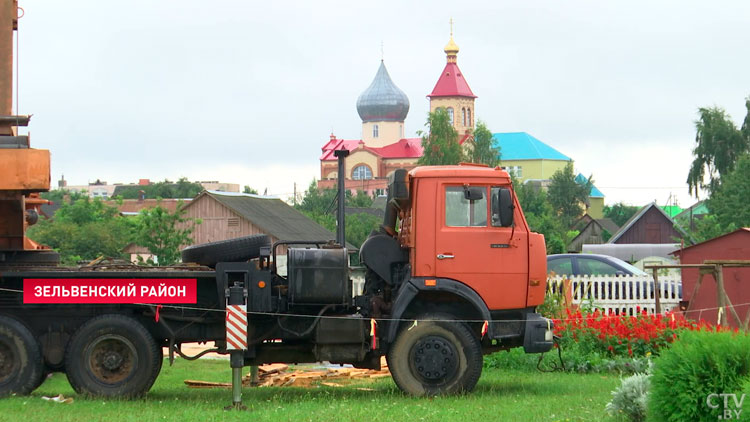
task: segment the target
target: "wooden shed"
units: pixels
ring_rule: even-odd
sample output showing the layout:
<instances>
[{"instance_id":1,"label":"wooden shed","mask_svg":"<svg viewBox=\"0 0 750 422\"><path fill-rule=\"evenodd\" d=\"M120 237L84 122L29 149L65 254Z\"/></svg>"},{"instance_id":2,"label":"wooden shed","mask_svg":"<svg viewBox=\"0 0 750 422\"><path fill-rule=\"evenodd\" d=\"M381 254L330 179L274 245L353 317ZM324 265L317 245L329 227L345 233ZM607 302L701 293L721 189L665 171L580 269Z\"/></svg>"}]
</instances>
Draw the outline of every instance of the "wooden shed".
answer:
<instances>
[{"instance_id":1,"label":"wooden shed","mask_svg":"<svg viewBox=\"0 0 750 422\"><path fill-rule=\"evenodd\" d=\"M620 229L611 219L607 218L596 219L586 214L580 218L577 225L579 233L567 246L568 252L581 252L583 244L603 244L607 242L608 238Z\"/></svg>"},{"instance_id":2,"label":"wooden shed","mask_svg":"<svg viewBox=\"0 0 750 422\"><path fill-rule=\"evenodd\" d=\"M204 191L185 207L187 218L201 219L201 224L196 225L192 234L193 245L257 234L268 234L273 242L281 240L335 240L335 235L280 199L249 194L209 191ZM287 248L281 247L278 252L283 254Z\"/></svg>"},{"instance_id":3,"label":"wooden shed","mask_svg":"<svg viewBox=\"0 0 750 422\"><path fill-rule=\"evenodd\" d=\"M750 228L742 228L732 232L674 252L679 258L681 264L701 264L708 260L750 260ZM689 302L691 311L685 317L697 320L703 320L716 325L718 318L716 283L712 275L705 275L697 293L693 297L693 292L699 276L697 269L683 268L682 272L683 292L683 302ZM736 268L728 268L723 269L723 278L726 292L730 300L741 319L747 318L750 300L750 267ZM732 327L738 327L732 316L726 318Z\"/></svg>"},{"instance_id":4,"label":"wooden shed","mask_svg":"<svg viewBox=\"0 0 750 422\"><path fill-rule=\"evenodd\" d=\"M687 234L654 202L643 207L635 214L611 237L607 243L624 244L653 244L674 243L687 238Z\"/></svg>"}]
</instances>

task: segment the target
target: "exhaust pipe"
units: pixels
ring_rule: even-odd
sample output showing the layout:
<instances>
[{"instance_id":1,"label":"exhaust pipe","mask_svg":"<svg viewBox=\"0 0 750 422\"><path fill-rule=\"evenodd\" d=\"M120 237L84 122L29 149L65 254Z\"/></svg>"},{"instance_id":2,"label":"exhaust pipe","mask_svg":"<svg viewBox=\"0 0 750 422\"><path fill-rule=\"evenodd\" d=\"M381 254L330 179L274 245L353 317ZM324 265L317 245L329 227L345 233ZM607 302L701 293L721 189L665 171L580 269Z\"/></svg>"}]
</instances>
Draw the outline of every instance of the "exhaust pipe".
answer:
<instances>
[{"instance_id":1,"label":"exhaust pipe","mask_svg":"<svg viewBox=\"0 0 750 422\"><path fill-rule=\"evenodd\" d=\"M351 153L347 150L344 149L340 150L335 150L334 155L338 160L338 200L337 223L336 241L342 247L346 247L345 232L345 170L345 159Z\"/></svg>"}]
</instances>

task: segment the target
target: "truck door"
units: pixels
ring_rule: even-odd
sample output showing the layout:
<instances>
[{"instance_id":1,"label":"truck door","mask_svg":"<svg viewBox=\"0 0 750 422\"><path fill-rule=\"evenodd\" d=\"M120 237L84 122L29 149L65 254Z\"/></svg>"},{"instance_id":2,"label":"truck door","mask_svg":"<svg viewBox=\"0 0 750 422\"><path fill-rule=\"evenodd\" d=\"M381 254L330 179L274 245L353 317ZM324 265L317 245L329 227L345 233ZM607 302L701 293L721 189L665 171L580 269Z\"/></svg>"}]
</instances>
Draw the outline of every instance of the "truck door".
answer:
<instances>
[{"instance_id":1,"label":"truck door","mask_svg":"<svg viewBox=\"0 0 750 422\"><path fill-rule=\"evenodd\" d=\"M487 185L472 186L444 184L439 188L436 210L437 231L436 236L436 276L458 280L471 287L481 295L490 309L514 309L526 307L528 276L528 234L520 218L515 219L518 225L514 231L512 227L499 227L499 222L493 222L490 217L490 195L492 191L500 188Z\"/></svg>"}]
</instances>

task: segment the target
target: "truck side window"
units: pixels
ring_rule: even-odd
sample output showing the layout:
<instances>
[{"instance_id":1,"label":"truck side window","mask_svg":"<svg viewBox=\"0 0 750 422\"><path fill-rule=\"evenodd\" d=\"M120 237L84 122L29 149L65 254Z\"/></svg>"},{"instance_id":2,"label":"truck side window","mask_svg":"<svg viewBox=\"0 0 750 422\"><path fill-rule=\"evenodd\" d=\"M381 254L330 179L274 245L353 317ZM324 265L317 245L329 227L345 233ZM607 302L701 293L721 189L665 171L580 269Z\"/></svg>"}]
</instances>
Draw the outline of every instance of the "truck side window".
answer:
<instances>
[{"instance_id":1,"label":"truck side window","mask_svg":"<svg viewBox=\"0 0 750 422\"><path fill-rule=\"evenodd\" d=\"M487 199L486 188L483 192L482 198L477 200L469 200L465 198L464 188L460 186L446 187L445 196L445 206L446 226L453 227L482 227L487 225Z\"/></svg>"}]
</instances>

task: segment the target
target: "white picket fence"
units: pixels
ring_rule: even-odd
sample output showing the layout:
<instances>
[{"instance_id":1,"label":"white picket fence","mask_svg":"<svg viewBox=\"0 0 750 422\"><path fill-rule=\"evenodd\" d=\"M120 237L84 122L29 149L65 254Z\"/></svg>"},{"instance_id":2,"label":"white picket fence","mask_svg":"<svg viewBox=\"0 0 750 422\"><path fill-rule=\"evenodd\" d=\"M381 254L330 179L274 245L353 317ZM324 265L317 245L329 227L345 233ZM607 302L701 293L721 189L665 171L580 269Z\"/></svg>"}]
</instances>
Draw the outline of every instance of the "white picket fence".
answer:
<instances>
[{"instance_id":1,"label":"white picket fence","mask_svg":"<svg viewBox=\"0 0 750 422\"><path fill-rule=\"evenodd\" d=\"M585 306L590 305L601 309L606 313L633 315L639 310L645 310L650 314L655 313L655 290L653 277L649 275L637 276L602 276L558 276L547 278L547 294L561 294L565 278L571 280L571 296L573 304ZM682 282L680 276L659 276L660 287L659 292L661 311L665 312L677 307L681 299L681 288Z\"/></svg>"}]
</instances>

